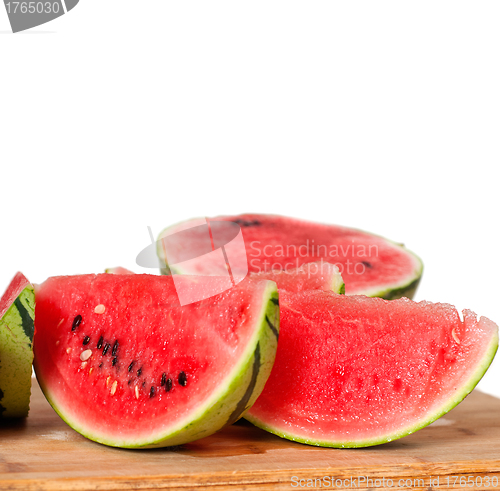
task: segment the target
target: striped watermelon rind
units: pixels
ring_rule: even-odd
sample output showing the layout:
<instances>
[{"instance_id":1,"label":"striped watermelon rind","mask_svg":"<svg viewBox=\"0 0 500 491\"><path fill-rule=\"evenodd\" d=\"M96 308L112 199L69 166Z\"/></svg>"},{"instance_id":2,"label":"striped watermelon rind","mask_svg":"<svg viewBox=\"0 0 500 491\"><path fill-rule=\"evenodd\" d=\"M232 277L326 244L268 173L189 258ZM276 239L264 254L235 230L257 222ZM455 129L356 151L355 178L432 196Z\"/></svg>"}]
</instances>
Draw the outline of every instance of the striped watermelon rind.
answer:
<instances>
[{"instance_id":1,"label":"striped watermelon rind","mask_svg":"<svg viewBox=\"0 0 500 491\"><path fill-rule=\"evenodd\" d=\"M0 320L0 418L19 418L28 416L31 391L31 382L33 355L33 344L35 296L33 287L21 273L17 273L2 299L3 314ZM8 291L16 283L22 290L13 298L9 298L13 292ZM8 302L12 302L9 307Z\"/></svg>"}]
</instances>

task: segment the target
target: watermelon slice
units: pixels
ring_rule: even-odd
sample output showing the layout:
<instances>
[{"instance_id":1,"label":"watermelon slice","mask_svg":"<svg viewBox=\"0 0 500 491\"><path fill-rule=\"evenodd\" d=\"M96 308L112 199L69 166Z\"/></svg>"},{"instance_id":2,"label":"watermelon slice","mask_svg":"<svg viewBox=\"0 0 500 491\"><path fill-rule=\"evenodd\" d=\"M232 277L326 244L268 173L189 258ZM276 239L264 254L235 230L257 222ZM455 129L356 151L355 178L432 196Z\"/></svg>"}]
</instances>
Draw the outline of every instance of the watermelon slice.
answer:
<instances>
[{"instance_id":1,"label":"watermelon slice","mask_svg":"<svg viewBox=\"0 0 500 491\"><path fill-rule=\"evenodd\" d=\"M276 352L279 317L276 283L246 280L230 290L205 300L180 307L171 276L101 274L48 278L36 291L35 369L38 380L47 399L62 418L77 431L95 441L112 446L142 448L178 445L204 437L237 420L257 398L269 376Z\"/></svg>"},{"instance_id":2,"label":"watermelon slice","mask_svg":"<svg viewBox=\"0 0 500 491\"><path fill-rule=\"evenodd\" d=\"M364 231L335 225L327 225L274 215L246 214L235 216L228 216L206 219L212 226L221 221L232 221L240 224L245 244L249 272L265 272L295 268L310 262L324 262L337 264L346 285L346 293L381 297L389 299L404 297L412 298L416 290L422 274L423 266L421 260L402 245ZM186 229L195 231L201 219L194 219L177 224L162 231L159 236L157 251L161 261L166 264L161 273L169 274L170 270L174 273L203 274L212 274L216 266L203 251L202 238L195 233L187 236ZM177 245L180 250L190 250L192 258L189 262L189 271L183 270L183 265L169 264L162 245L162 238L169 236L170 244L176 233L182 231L179 236L185 243ZM244 251L232 250L234 263L238 263L237 253L244 255ZM198 248L201 252L196 259Z\"/></svg>"},{"instance_id":3,"label":"watermelon slice","mask_svg":"<svg viewBox=\"0 0 500 491\"><path fill-rule=\"evenodd\" d=\"M0 301L0 418L13 417L24 417L28 415L29 409L33 355L33 350L32 346L34 329L34 317L35 301L33 287L20 271L14 277Z\"/></svg>"},{"instance_id":4,"label":"watermelon slice","mask_svg":"<svg viewBox=\"0 0 500 491\"><path fill-rule=\"evenodd\" d=\"M464 310L462 320L452 305L424 302L417 303L405 298L391 301L361 296L345 296L326 291L313 290L297 293L280 292L281 331L275 365L263 392L245 416L252 423L282 437L313 445L337 447L364 447L391 441L409 434L429 424L457 405L476 385L491 363L498 346L498 327L485 317L478 319L472 311Z\"/></svg>"}]
</instances>

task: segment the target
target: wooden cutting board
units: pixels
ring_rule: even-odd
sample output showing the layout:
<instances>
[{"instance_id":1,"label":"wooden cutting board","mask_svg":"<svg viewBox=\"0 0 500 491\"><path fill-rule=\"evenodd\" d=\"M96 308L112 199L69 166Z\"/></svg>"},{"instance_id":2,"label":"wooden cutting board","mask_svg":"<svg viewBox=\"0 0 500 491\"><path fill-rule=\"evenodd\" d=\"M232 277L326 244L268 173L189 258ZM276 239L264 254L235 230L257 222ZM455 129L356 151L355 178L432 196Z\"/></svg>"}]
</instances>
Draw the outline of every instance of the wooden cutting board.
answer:
<instances>
[{"instance_id":1,"label":"wooden cutting board","mask_svg":"<svg viewBox=\"0 0 500 491\"><path fill-rule=\"evenodd\" d=\"M336 449L312 447L284 440L260 430L245 422L240 422L202 440L171 449L131 450L109 448L85 439L66 425L46 402L36 382L34 383L30 416L23 422L16 424L5 422L0 427L0 490L98 490L209 489L213 490L322 489L389 489L405 487L413 490L426 489L478 489L485 490L500 489L500 400L476 391L469 395L463 403L432 425L405 438L379 446L361 449Z\"/></svg>"}]
</instances>

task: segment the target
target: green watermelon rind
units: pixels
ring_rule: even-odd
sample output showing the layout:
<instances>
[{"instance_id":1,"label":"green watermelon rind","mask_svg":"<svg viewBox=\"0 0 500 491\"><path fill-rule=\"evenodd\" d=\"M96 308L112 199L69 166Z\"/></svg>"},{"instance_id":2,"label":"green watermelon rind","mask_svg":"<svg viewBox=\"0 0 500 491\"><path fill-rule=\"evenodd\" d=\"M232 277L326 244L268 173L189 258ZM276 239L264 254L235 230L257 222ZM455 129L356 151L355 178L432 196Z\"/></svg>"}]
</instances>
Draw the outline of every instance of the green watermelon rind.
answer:
<instances>
[{"instance_id":1,"label":"green watermelon rind","mask_svg":"<svg viewBox=\"0 0 500 491\"><path fill-rule=\"evenodd\" d=\"M482 378L490 366L497 352L499 343L498 329L490 342L481 362L476 369L471 375L467 383L463 384L458 390L456 394L450 398L447 402L432 412L432 414L426 418L417 422L413 425L375 439L369 439L350 441L328 441L311 439L289 433L285 433L262 423L259 419L248 415L244 416L247 420L256 426L268 432L289 440L314 446L341 448L359 448L379 445L393 441L409 435L429 425L447 413L459 404L476 386Z\"/></svg>"},{"instance_id":2,"label":"green watermelon rind","mask_svg":"<svg viewBox=\"0 0 500 491\"><path fill-rule=\"evenodd\" d=\"M85 437L102 444L115 447L142 449L181 445L210 435L240 418L253 404L262 391L273 366L277 348L277 335L279 331L279 305L277 288L275 282L269 281L263 293L262 308L256 323L256 328L254 334L236 366L226 377L225 382L220 384L220 388L198 409L165 433L144 441L133 442L113 440L96 436L59 410L56 402L51 397L50 389L39 379L39 383L46 398L58 415L70 426ZM258 362L258 371L255 382L252 379L254 368ZM238 414L233 414L243 400L244 404ZM270 328L269 322L272 318L274 330ZM258 350L260 361L255 359ZM35 373L37 368L35 358Z\"/></svg>"},{"instance_id":3,"label":"green watermelon rind","mask_svg":"<svg viewBox=\"0 0 500 491\"><path fill-rule=\"evenodd\" d=\"M33 328L35 304L34 287L29 283L21 292L7 310L0 320L0 349L2 356L0 362L0 418L21 418L28 416L31 392L31 382L33 355ZM24 310L23 314L20 309Z\"/></svg>"},{"instance_id":4,"label":"green watermelon rind","mask_svg":"<svg viewBox=\"0 0 500 491\"><path fill-rule=\"evenodd\" d=\"M330 287L331 291L332 291L338 294L345 294L345 284L342 277L340 273L338 273L334 275L332 279L332 283Z\"/></svg>"},{"instance_id":5,"label":"green watermelon rind","mask_svg":"<svg viewBox=\"0 0 500 491\"><path fill-rule=\"evenodd\" d=\"M348 227L352 230L378 238L398 249L402 250L408 255L412 257L415 262L415 267L411 274L400 281L382 289L375 287L361 291L357 291L349 294L358 295L363 295L371 297L378 297L386 299L396 299L406 297L411 299L414 297L422 276L424 267L422 259L412 251L406 248L404 244L393 241L383 236L352 227ZM176 229L180 225L185 225L191 222L196 222L202 220L202 216L177 223L163 229L158 236L156 252L161 264L165 265L159 269L162 275L181 274L183 273L182 269L169 266L160 245L160 240L168 230ZM318 225L329 225L327 224L322 224L318 223ZM290 217L280 217L284 219Z\"/></svg>"}]
</instances>

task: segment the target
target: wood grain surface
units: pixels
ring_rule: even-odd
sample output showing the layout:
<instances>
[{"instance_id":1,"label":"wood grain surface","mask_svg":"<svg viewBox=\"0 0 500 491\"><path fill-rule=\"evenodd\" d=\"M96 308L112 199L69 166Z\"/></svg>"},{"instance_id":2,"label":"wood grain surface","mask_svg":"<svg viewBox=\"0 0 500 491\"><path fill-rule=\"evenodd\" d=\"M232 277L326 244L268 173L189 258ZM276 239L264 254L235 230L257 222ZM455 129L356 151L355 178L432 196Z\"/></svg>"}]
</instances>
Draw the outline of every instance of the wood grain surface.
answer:
<instances>
[{"instance_id":1,"label":"wood grain surface","mask_svg":"<svg viewBox=\"0 0 500 491\"><path fill-rule=\"evenodd\" d=\"M245 422L239 422L210 437L180 447L150 450L129 450L109 448L85 439L65 424L50 407L34 380L30 416L24 421L16 423L3 422L0 428L0 489L31 491L101 490L208 489L214 490L321 489L468 489L500 490L500 400L476 391L471 394L456 408L432 425L405 438L383 445L362 449L333 449L308 446L288 441L262 431Z\"/></svg>"}]
</instances>

